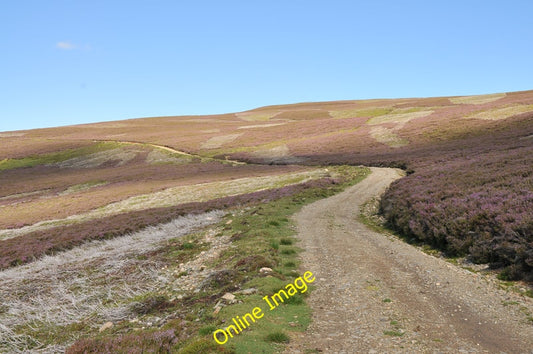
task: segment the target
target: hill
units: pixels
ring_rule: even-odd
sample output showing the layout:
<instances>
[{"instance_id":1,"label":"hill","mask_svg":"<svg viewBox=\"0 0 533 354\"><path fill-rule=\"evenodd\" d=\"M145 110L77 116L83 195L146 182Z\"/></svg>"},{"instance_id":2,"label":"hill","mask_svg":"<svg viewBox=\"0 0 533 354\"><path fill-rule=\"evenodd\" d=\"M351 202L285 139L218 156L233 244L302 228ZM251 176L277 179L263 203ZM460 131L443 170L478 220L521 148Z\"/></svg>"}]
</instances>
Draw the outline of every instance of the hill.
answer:
<instances>
[{"instance_id":1,"label":"hill","mask_svg":"<svg viewBox=\"0 0 533 354\"><path fill-rule=\"evenodd\" d=\"M335 192L363 176L365 171L347 165L399 167L406 171L406 176L393 183L380 201L380 212L389 225L409 241L426 243L448 257L465 257L472 262L486 264L499 271L501 279L533 281L533 90L477 96L370 100L305 103L264 107L244 112L222 115L157 117L52 128L0 133L0 269L16 269L24 264L31 265L45 255L62 257L63 252L76 249L91 240L100 242L132 234L196 213L200 224L219 219L220 215L204 214L216 210L232 210L236 205L252 209L249 218L263 215L262 204L294 198L283 207L291 211L294 206ZM241 224L224 227L243 245L238 249L254 259L237 254L224 259L241 272L249 262L262 266L288 264L279 274L289 274L298 265L291 259L280 258L278 251L280 239L256 234L244 216ZM178 241L169 251L188 254L187 247L201 253L203 242L186 246ZM282 227L287 219L279 215L280 220L265 216L264 232L269 235L269 227ZM11 338L13 333L0 328L0 349L3 338ZM252 245L265 246L260 257L251 251ZM150 247L153 256L166 258ZM258 277L259 267L248 269ZM27 295L23 282L19 291ZM165 306L178 306L170 300ZM88 257L85 264L95 261Z\"/></svg>"}]
</instances>

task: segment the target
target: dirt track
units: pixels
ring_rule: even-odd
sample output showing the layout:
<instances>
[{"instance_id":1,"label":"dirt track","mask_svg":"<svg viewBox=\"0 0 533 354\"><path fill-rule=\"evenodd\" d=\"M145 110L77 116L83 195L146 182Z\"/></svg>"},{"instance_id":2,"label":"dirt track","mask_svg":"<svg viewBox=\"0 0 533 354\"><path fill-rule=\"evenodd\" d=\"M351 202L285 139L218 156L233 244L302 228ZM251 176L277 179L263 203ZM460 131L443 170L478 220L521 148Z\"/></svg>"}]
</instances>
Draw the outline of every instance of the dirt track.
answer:
<instances>
[{"instance_id":1,"label":"dirt track","mask_svg":"<svg viewBox=\"0 0 533 354\"><path fill-rule=\"evenodd\" d=\"M479 274L473 273L420 251L416 248L394 238L370 230L356 219L361 205L370 198L381 194L392 181L399 177L395 170L372 168L372 174L360 183L337 195L306 206L295 217L298 227L298 237L303 241L299 244L306 250L302 255L302 270L311 270L316 276L315 289L309 299L313 312L313 321L306 333L292 337L287 352L378 353L404 352L445 353L533 353L533 322L527 318L533 313L533 299L498 289L497 282Z\"/></svg>"}]
</instances>

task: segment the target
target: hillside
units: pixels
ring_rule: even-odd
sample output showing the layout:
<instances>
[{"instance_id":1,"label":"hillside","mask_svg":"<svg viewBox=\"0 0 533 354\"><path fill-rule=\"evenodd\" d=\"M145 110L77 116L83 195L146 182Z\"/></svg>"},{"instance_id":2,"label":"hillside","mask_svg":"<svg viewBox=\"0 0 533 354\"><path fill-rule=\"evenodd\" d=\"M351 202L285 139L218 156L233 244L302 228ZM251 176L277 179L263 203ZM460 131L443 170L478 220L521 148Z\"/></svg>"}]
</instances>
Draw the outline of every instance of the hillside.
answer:
<instances>
[{"instance_id":1,"label":"hillside","mask_svg":"<svg viewBox=\"0 0 533 354\"><path fill-rule=\"evenodd\" d=\"M393 183L381 199L379 209L388 226L410 242L421 243L446 256L485 265L497 271L502 280L533 280L533 90L477 96L323 102L270 106L233 114L144 118L52 128L0 133L0 270L0 291L8 292L13 283L23 299L31 293L15 274L18 269L30 279L37 266L35 283L40 285L43 299L53 298L44 280L48 262L56 262L67 272L55 279L63 286L72 280L67 270L94 267L73 291L85 295L86 285L106 282L100 276L107 257L101 250L90 250L95 254L74 267L71 254L93 242L109 242L161 227L176 234L176 239L165 239L169 250L163 251L160 246L140 244L119 264L110 265L111 279L126 278L108 298L98 291L98 305L88 305L80 314L49 328L50 322L59 321L62 315L14 320L17 314L39 310L10 297L11 304L0 302L0 318L13 327L0 326L0 349L21 350L49 346L43 329L56 331L54 337L66 326L79 325L75 338L87 338L99 321L132 319L124 303L153 299L147 288L169 286L165 281L150 283L132 270L136 267L162 277L152 267L175 267L176 274L187 274L182 265L209 250L209 245L218 244L211 259L221 256L218 270L237 269L221 288L201 289L202 298L175 292L154 309L211 306L222 290L240 290L249 277L260 277L259 268L272 266L282 280L295 276L297 250L278 252L280 237L290 214L276 214L279 207L294 212L298 205L335 193L367 175L364 169L349 166L384 166L404 169L407 175ZM220 227L192 241L180 241L181 226L166 225L180 219L188 233L195 232L194 224ZM197 329L185 312L178 314L173 325L186 321L190 329L177 336L161 334L162 338L187 341ZM264 207L277 216L265 216L263 233L254 230L253 218L263 217ZM100 310L109 303L117 304L116 313ZM117 296L135 282L130 297ZM132 333L128 324L115 334ZM65 338L56 345L73 344ZM243 214L240 225L231 222ZM81 349L97 343L79 344ZM178 254L179 261L168 260ZM111 255L119 260L125 255ZM146 341L153 341L149 332Z\"/></svg>"}]
</instances>

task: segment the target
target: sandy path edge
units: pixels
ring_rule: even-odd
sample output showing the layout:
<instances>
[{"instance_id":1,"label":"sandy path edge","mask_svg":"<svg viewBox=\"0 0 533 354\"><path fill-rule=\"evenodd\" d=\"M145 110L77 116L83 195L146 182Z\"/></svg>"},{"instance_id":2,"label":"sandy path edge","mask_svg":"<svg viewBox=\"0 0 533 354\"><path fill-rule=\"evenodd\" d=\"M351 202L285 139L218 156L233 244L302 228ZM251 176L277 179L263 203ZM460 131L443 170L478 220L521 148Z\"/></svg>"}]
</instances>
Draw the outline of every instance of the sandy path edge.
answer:
<instances>
[{"instance_id":1,"label":"sandy path edge","mask_svg":"<svg viewBox=\"0 0 533 354\"><path fill-rule=\"evenodd\" d=\"M361 205L370 198L382 194L391 182L400 177L396 169L372 168L372 172L365 180L341 193L306 206L294 216L297 225L299 244L303 249L301 271L311 270L316 276L315 289L307 301L313 310L312 323L306 332L293 334L285 352L380 353L414 352L433 353L533 353L533 325L527 318L526 313L533 313L533 299L500 290L495 282L420 251L414 247L396 239L370 230L356 219Z\"/></svg>"}]
</instances>

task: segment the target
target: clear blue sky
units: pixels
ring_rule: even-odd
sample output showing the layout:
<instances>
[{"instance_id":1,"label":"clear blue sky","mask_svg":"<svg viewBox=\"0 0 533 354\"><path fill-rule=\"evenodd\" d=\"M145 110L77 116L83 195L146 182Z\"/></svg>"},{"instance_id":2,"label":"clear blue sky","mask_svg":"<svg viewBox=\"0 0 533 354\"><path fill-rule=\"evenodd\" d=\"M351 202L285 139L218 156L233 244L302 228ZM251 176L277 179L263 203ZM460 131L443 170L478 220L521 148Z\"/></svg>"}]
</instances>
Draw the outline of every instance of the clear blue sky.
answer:
<instances>
[{"instance_id":1,"label":"clear blue sky","mask_svg":"<svg viewBox=\"0 0 533 354\"><path fill-rule=\"evenodd\" d=\"M0 131L54 126L149 116L222 113L240 111L271 104L350 99L478 94L533 89L533 1L407 1L271 0L267 1L95 0L3 0L0 6Z\"/></svg>"}]
</instances>

